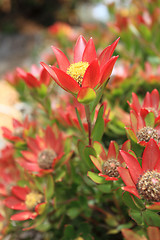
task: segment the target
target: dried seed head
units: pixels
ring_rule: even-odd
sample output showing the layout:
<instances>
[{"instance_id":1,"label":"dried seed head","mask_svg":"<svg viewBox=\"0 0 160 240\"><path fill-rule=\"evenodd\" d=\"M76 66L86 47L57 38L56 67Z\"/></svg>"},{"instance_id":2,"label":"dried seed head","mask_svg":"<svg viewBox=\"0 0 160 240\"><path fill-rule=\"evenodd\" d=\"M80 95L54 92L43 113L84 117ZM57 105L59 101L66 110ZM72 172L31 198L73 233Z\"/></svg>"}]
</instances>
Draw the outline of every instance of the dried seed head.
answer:
<instances>
[{"instance_id":1,"label":"dried seed head","mask_svg":"<svg viewBox=\"0 0 160 240\"><path fill-rule=\"evenodd\" d=\"M118 161L115 159L110 159L106 161L105 161L102 167L102 173L108 175L110 177L118 177L119 175L119 171L118 173L117 167L121 166L120 165L119 161Z\"/></svg>"},{"instance_id":2,"label":"dried seed head","mask_svg":"<svg viewBox=\"0 0 160 240\"><path fill-rule=\"evenodd\" d=\"M150 202L159 202L160 200L160 173L154 170L150 171L148 171L143 174L138 181L137 185L137 189L140 196L144 199Z\"/></svg>"},{"instance_id":3,"label":"dried seed head","mask_svg":"<svg viewBox=\"0 0 160 240\"><path fill-rule=\"evenodd\" d=\"M159 139L158 133L156 129L154 129L151 127L145 127L141 129L140 129L137 134L137 137L139 141L141 141L150 142L148 141L152 138L153 139L158 143Z\"/></svg>"},{"instance_id":4,"label":"dried seed head","mask_svg":"<svg viewBox=\"0 0 160 240\"><path fill-rule=\"evenodd\" d=\"M25 203L28 210L35 210L33 209L37 206L36 205L41 203L41 201L42 203L44 198L43 195L37 192L33 191L26 195Z\"/></svg>"},{"instance_id":5,"label":"dried seed head","mask_svg":"<svg viewBox=\"0 0 160 240\"><path fill-rule=\"evenodd\" d=\"M13 135L17 137L23 138L23 131L24 131L23 127L18 127L13 130Z\"/></svg>"},{"instance_id":6,"label":"dried seed head","mask_svg":"<svg viewBox=\"0 0 160 240\"><path fill-rule=\"evenodd\" d=\"M88 62L83 62L82 61L75 63L71 64L67 70L67 74L71 76L80 86L81 88L82 84L82 81L87 68L88 68L89 64Z\"/></svg>"},{"instance_id":7,"label":"dried seed head","mask_svg":"<svg viewBox=\"0 0 160 240\"><path fill-rule=\"evenodd\" d=\"M38 164L40 168L45 169L50 169L52 166L53 161L56 156L56 153L51 149L46 149L42 151L41 151L38 156Z\"/></svg>"}]
</instances>

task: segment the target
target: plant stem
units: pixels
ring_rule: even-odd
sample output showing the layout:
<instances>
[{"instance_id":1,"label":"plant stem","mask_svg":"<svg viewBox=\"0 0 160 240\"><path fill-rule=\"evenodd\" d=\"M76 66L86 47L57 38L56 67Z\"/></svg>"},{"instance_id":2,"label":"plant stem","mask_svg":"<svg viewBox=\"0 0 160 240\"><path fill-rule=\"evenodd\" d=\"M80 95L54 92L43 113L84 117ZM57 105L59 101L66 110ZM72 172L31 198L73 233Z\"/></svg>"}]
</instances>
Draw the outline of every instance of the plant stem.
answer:
<instances>
[{"instance_id":1,"label":"plant stem","mask_svg":"<svg viewBox=\"0 0 160 240\"><path fill-rule=\"evenodd\" d=\"M92 146L92 142L91 135L92 127L91 120L90 115L91 117L89 105L85 105L86 121L87 119L88 127L88 134L89 146Z\"/></svg>"}]
</instances>

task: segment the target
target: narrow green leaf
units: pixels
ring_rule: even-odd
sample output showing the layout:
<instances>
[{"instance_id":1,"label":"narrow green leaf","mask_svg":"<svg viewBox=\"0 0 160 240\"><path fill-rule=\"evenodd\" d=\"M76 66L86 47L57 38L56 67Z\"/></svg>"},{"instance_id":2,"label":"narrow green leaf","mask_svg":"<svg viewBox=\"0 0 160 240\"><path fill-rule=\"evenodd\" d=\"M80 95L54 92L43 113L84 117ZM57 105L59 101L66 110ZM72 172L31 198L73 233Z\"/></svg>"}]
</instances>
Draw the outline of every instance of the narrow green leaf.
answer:
<instances>
[{"instance_id":1,"label":"narrow green leaf","mask_svg":"<svg viewBox=\"0 0 160 240\"><path fill-rule=\"evenodd\" d=\"M96 157L96 152L94 148L89 146L86 146L84 150L84 159L88 166L88 167L93 168L94 166L89 156L92 155Z\"/></svg>"},{"instance_id":2,"label":"narrow green leaf","mask_svg":"<svg viewBox=\"0 0 160 240\"><path fill-rule=\"evenodd\" d=\"M106 183L105 179L102 177L97 175L99 174L92 172L88 171L88 173L87 174L90 179L96 183L101 184L102 184Z\"/></svg>"},{"instance_id":3,"label":"narrow green leaf","mask_svg":"<svg viewBox=\"0 0 160 240\"><path fill-rule=\"evenodd\" d=\"M52 175L48 174L45 178L47 179L45 179L46 187L46 196L48 202L52 197L54 193L54 183Z\"/></svg>"},{"instance_id":4,"label":"narrow green leaf","mask_svg":"<svg viewBox=\"0 0 160 240\"><path fill-rule=\"evenodd\" d=\"M82 131L85 136L86 134L86 133L81 120L80 115L77 108L75 108L76 113L78 121L80 125Z\"/></svg>"},{"instance_id":5,"label":"narrow green leaf","mask_svg":"<svg viewBox=\"0 0 160 240\"><path fill-rule=\"evenodd\" d=\"M99 110L95 125L94 126L92 133L93 142L94 141L101 141L102 135L103 137L104 129L104 121L103 116L104 110L104 106L102 105Z\"/></svg>"}]
</instances>

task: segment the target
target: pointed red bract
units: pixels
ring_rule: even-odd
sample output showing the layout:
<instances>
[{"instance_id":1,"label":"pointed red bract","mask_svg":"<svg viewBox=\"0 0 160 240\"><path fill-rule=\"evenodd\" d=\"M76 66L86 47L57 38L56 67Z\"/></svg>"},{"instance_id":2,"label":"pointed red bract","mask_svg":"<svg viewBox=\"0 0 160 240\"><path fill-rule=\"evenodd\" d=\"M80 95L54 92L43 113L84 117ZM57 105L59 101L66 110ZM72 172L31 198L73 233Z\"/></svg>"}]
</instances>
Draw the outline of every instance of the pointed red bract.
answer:
<instances>
[{"instance_id":1,"label":"pointed red bract","mask_svg":"<svg viewBox=\"0 0 160 240\"><path fill-rule=\"evenodd\" d=\"M100 70L99 66L98 61L97 59L93 60L92 62L87 69L84 76L82 83L82 88L85 87L89 87L94 89L98 83L99 81Z\"/></svg>"},{"instance_id":2,"label":"pointed red bract","mask_svg":"<svg viewBox=\"0 0 160 240\"><path fill-rule=\"evenodd\" d=\"M139 177L142 173L142 170L139 163L137 159L130 154L122 150L120 152L125 162L126 163L129 170L131 176L135 184L136 184Z\"/></svg>"},{"instance_id":3,"label":"pointed red bract","mask_svg":"<svg viewBox=\"0 0 160 240\"><path fill-rule=\"evenodd\" d=\"M143 158L142 167L143 171L145 171L151 169L155 169L156 164L158 161L159 160L160 162L160 151L158 146L156 142L154 141L156 140L151 139L148 143L143 154Z\"/></svg>"},{"instance_id":4,"label":"pointed red bract","mask_svg":"<svg viewBox=\"0 0 160 240\"><path fill-rule=\"evenodd\" d=\"M103 66L108 60L109 62L110 57L111 58L114 51L120 39L119 37L116 41L104 49L98 58L98 59L100 62L101 66Z\"/></svg>"},{"instance_id":5,"label":"pointed red bract","mask_svg":"<svg viewBox=\"0 0 160 240\"><path fill-rule=\"evenodd\" d=\"M85 39L81 34L77 40L74 50L74 63L82 61L83 53L87 43Z\"/></svg>"},{"instance_id":6,"label":"pointed red bract","mask_svg":"<svg viewBox=\"0 0 160 240\"><path fill-rule=\"evenodd\" d=\"M96 50L94 45L93 40L91 37L90 39L86 45L86 47L85 47L82 59L83 62L86 62L90 63L95 59L97 58Z\"/></svg>"},{"instance_id":7,"label":"pointed red bract","mask_svg":"<svg viewBox=\"0 0 160 240\"><path fill-rule=\"evenodd\" d=\"M63 71L53 66L52 69L55 73L59 80L60 81L56 83L59 84L61 87L62 85L64 89L70 92L74 92L72 93L77 94L80 89L80 86L79 85L73 78Z\"/></svg>"},{"instance_id":8,"label":"pointed red bract","mask_svg":"<svg viewBox=\"0 0 160 240\"><path fill-rule=\"evenodd\" d=\"M36 213L33 213L29 211L24 211L26 212L23 212L12 215L10 219L14 221L24 221L30 219L34 219L38 216L37 215Z\"/></svg>"},{"instance_id":9,"label":"pointed red bract","mask_svg":"<svg viewBox=\"0 0 160 240\"><path fill-rule=\"evenodd\" d=\"M56 56L56 57L59 67L61 70L66 72L68 67L70 66L70 63L68 59L64 53L59 49L53 46L52 47L52 48L54 52L54 53Z\"/></svg>"}]
</instances>

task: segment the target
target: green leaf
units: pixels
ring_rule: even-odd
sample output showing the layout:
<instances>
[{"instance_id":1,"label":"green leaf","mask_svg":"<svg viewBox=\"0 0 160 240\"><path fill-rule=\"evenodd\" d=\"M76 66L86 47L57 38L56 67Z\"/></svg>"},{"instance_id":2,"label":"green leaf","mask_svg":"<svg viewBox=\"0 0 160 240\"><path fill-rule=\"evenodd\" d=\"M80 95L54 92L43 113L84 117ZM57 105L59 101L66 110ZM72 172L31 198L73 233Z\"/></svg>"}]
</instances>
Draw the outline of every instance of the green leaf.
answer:
<instances>
[{"instance_id":1,"label":"green leaf","mask_svg":"<svg viewBox=\"0 0 160 240\"><path fill-rule=\"evenodd\" d=\"M86 135L86 133L81 120L80 115L77 108L75 108L76 113L79 124L84 135Z\"/></svg>"},{"instance_id":2,"label":"green leaf","mask_svg":"<svg viewBox=\"0 0 160 240\"><path fill-rule=\"evenodd\" d=\"M133 196L133 200L135 204L139 209L144 210L145 208L145 204L144 206L143 200L140 199L133 195L132 198Z\"/></svg>"},{"instance_id":3,"label":"green leaf","mask_svg":"<svg viewBox=\"0 0 160 240\"><path fill-rule=\"evenodd\" d=\"M152 36L152 34L150 30L146 25L142 24L141 23L139 27L142 37L143 35L143 39L144 38L148 41L150 41Z\"/></svg>"},{"instance_id":4,"label":"green leaf","mask_svg":"<svg viewBox=\"0 0 160 240\"><path fill-rule=\"evenodd\" d=\"M125 192L122 197L124 203L130 208L134 210L138 210L137 211L139 210L137 206L135 204L132 197L131 196L128 192Z\"/></svg>"},{"instance_id":5,"label":"green leaf","mask_svg":"<svg viewBox=\"0 0 160 240\"><path fill-rule=\"evenodd\" d=\"M96 183L101 184L102 184L106 183L105 179L103 177L99 176L97 175L99 174L90 171L89 170L87 174L90 179Z\"/></svg>"},{"instance_id":6,"label":"green leaf","mask_svg":"<svg viewBox=\"0 0 160 240\"><path fill-rule=\"evenodd\" d=\"M48 202L52 197L54 193L54 183L52 175L48 174L45 178L46 190L46 196Z\"/></svg>"},{"instance_id":7,"label":"green leaf","mask_svg":"<svg viewBox=\"0 0 160 240\"><path fill-rule=\"evenodd\" d=\"M73 208L69 208L67 211L67 215L72 219L76 218L80 213L81 211L81 209L76 207L71 207Z\"/></svg>"},{"instance_id":8,"label":"green leaf","mask_svg":"<svg viewBox=\"0 0 160 240\"><path fill-rule=\"evenodd\" d=\"M144 220L144 221L147 225L151 226L160 227L160 216L156 213L150 210L146 210L142 212Z\"/></svg>"},{"instance_id":9,"label":"green leaf","mask_svg":"<svg viewBox=\"0 0 160 240\"><path fill-rule=\"evenodd\" d=\"M89 146L86 146L84 150L84 159L88 166L88 167L93 168L94 165L93 164L89 156L92 155L96 157L96 152L94 148Z\"/></svg>"},{"instance_id":10,"label":"green leaf","mask_svg":"<svg viewBox=\"0 0 160 240\"><path fill-rule=\"evenodd\" d=\"M97 188L97 189L103 193L111 193L112 189L111 190L111 186L108 181L107 183L106 181L107 184L98 185Z\"/></svg>"},{"instance_id":11,"label":"green leaf","mask_svg":"<svg viewBox=\"0 0 160 240\"><path fill-rule=\"evenodd\" d=\"M126 132L129 139L136 143L137 143L137 139L133 131L131 130L133 129L127 128L126 127Z\"/></svg>"},{"instance_id":12,"label":"green leaf","mask_svg":"<svg viewBox=\"0 0 160 240\"><path fill-rule=\"evenodd\" d=\"M135 154L137 157L137 158L141 158L142 156L143 150L144 152L144 147L139 144L136 143L131 140L131 144L132 150Z\"/></svg>"},{"instance_id":13,"label":"green leaf","mask_svg":"<svg viewBox=\"0 0 160 240\"><path fill-rule=\"evenodd\" d=\"M74 240L74 239L76 236L74 229L72 225L69 225L65 226L65 228L64 235L62 239L63 240Z\"/></svg>"},{"instance_id":14,"label":"green leaf","mask_svg":"<svg viewBox=\"0 0 160 240\"><path fill-rule=\"evenodd\" d=\"M98 91L98 92L95 100L91 102L90 106L91 112L93 112L98 104L102 96L105 85Z\"/></svg>"},{"instance_id":15,"label":"green leaf","mask_svg":"<svg viewBox=\"0 0 160 240\"><path fill-rule=\"evenodd\" d=\"M85 143L84 145L83 141L79 140L78 143L78 147L77 145L79 153L79 154L82 160L84 159L84 153Z\"/></svg>"},{"instance_id":16,"label":"green leaf","mask_svg":"<svg viewBox=\"0 0 160 240\"><path fill-rule=\"evenodd\" d=\"M132 219L139 225L142 225L143 224L143 220L141 211L137 211L133 209L130 209L129 214Z\"/></svg>"},{"instance_id":17,"label":"green leaf","mask_svg":"<svg viewBox=\"0 0 160 240\"><path fill-rule=\"evenodd\" d=\"M153 112L149 112L145 118L146 127L147 126L152 127L153 129L155 122L155 117Z\"/></svg>"},{"instance_id":18,"label":"green leaf","mask_svg":"<svg viewBox=\"0 0 160 240\"><path fill-rule=\"evenodd\" d=\"M95 125L94 126L92 133L93 142L94 141L101 141L102 135L103 137L104 129L104 125L105 127L104 122L103 116L104 110L104 106L102 105L99 110Z\"/></svg>"},{"instance_id":19,"label":"green leaf","mask_svg":"<svg viewBox=\"0 0 160 240\"><path fill-rule=\"evenodd\" d=\"M38 97L43 98L47 95L47 89L46 85L42 84L41 85L39 88L37 88Z\"/></svg>"}]
</instances>

